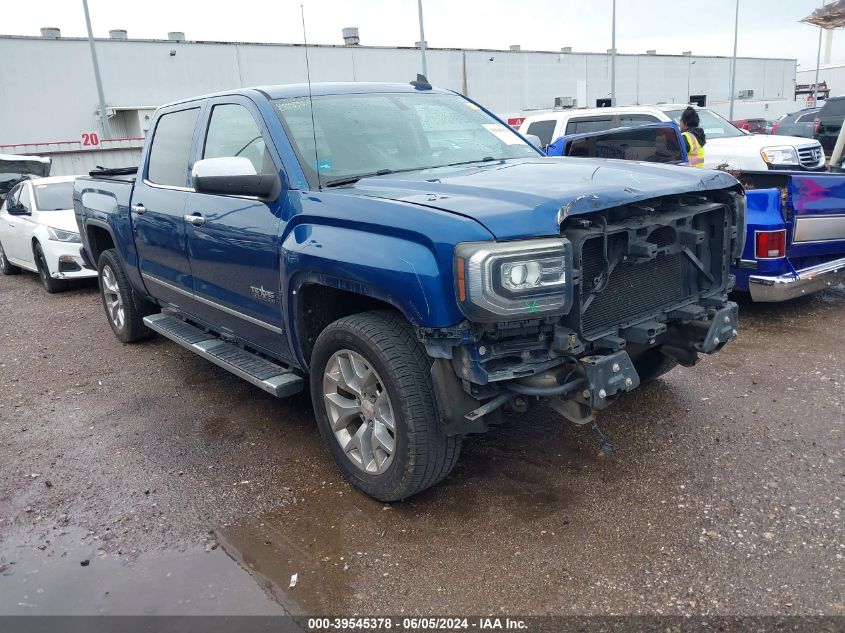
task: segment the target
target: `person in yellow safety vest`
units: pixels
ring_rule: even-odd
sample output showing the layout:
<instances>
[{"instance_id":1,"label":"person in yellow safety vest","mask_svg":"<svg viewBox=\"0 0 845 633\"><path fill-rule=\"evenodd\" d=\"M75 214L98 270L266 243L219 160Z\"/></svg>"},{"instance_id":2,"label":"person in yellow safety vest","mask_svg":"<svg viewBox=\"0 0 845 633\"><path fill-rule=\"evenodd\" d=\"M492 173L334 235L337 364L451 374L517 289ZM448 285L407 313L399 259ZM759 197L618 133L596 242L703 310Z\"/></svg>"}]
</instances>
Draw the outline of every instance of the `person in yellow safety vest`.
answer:
<instances>
[{"instance_id":1,"label":"person in yellow safety vest","mask_svg":"<svg viewBox=\"0 0 845 633\"><path fill-rule=\"evenodd\" d=\"M683 112L679 124L685 143L685 147L690 165L694 167L702 168L704 165L704 146L706 142L705 134L702 128L699 127L700 122L699 117L695 109L689 106Z\"/></svg>"}]
</instances>

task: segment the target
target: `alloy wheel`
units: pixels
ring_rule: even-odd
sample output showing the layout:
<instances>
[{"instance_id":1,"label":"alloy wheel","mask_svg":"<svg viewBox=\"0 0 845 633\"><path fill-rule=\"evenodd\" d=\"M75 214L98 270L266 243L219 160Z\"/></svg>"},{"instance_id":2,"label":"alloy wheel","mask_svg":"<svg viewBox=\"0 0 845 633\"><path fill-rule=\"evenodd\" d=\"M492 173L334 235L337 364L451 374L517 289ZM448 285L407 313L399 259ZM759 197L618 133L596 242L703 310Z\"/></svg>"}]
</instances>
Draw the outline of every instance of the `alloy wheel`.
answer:
<instances>
[{"instance_id":1,"label":"alloy wheel","mask_svg":"<svg viewBox=\"0 0 845 633\"><path fill-rule=\"evenodd\" d=\"M108 315L114 325L118 329L122 329L125 321L125 312L122 298L116 276L111 266L107 265L102 268L102 289L104 301Z\"/></svg>"},{"instance_id":2,"label":"alloy wheel","mask_svg":"<svg viewBox=\"0 0 845 633\"><path fill-rule=\"evenodd\" d=\"M334 436L347 458L360 469L370 474L378 475L386 471L392 462L396 443L396 428L393 408L384 383L371 364L359 353L346 349L334 353L326 365L323 382L323 395L327 414Z\"/></svg>"}]
</instances>

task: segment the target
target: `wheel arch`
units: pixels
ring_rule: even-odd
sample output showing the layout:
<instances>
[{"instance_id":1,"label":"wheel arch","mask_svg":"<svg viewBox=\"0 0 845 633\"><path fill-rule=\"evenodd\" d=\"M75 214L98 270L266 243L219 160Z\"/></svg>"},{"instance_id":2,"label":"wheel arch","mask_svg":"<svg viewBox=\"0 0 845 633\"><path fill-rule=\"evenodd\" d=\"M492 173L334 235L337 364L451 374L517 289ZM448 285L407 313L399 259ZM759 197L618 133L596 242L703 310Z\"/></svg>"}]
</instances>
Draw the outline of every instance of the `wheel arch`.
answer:
<instances>
[{"instance_id":1,"label":"wheel arch","mask_svg":"<svg viewBox=\"0 0 845 633\"><path fill-rule=\"evenodd\" d=\"M99 257L102 252L111 248L116 248L116 241L112 232L111 228L108 224L89 220L85 226L85 235L88 249L92 258L92 263L96 266Z\"/></svg>"},{"instance_id":2,"label":"wheel arch","mask_svg":"<svg viewBox=\"0 0 845 633\"><path fill-rule=\"evenodd\" d=\"M292 294L291 311L291 337L293 345L303 367L309 368L312 350L318 336L329 324L341 318L373 310L387 310L395 313L411 323L412 322L397 304L391 302L390 297L377 291L366 293L342 287L350 283L340 279L331 279L325 278L318 280L305 276L296 286ZM359 284L357 290L363 289Z\"/></svg>"}]
</instances>

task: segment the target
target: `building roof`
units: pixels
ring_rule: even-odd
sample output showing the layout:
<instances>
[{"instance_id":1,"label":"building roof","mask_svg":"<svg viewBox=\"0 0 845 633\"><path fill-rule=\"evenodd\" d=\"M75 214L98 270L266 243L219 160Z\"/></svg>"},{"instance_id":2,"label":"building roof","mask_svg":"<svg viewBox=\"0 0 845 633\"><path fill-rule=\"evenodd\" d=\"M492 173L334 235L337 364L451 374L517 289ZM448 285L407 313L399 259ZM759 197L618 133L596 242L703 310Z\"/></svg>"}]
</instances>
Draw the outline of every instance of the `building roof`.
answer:
<instances>
[{"instance_id":1,"label":"building roof","mask_svg":"<svg viewBox=\"0 0 845 633\"><path fill-rule=\"evenodd\" d=\"M179 40L136 38L118 39L103 37L95 37L95 42L106 42L122 44L130 42L175 45L218 45L302 48L306 46L301 43L194 40ZM530 54L580 55L608 57L610 53L599 51L573 51L529 49L525 48L515 51L506 49L434 47L426 46L426 51L457 51L521 55ZM347 49L404 50L419 51L417 46L380 46L359 44L352 46L341 44L308 44L307 49ZM698 54L686 55L679 53L627 53L617 52L617 57L639 57L658 58L662 57L704 59L731 59L731 56ZM88 42L86 37L70 37L46 38L42 36L16 35L0 35L0 39L12 39L35 40L47 42L77 41ZM738 56L737 59L763 59L775 61L797 61L793 58Z\"/></svg>"}]
</instances>

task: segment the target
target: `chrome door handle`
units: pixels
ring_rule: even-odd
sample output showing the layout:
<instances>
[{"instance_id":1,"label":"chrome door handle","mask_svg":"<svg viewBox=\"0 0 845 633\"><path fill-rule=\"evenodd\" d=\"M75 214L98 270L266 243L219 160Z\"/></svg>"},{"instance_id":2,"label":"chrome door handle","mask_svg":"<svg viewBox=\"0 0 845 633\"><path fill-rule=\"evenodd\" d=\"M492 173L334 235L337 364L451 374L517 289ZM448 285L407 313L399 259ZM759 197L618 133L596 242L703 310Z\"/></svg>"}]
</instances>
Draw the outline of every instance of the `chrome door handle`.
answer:
<instances>
[{"instance_id":1,"label":"chrome door handle","mask_svg":"<svg viewBox=\"0 0 845 633\"><path fill-rule=\"evenodd\" d=\"M206 220L202 215L198 214L192 215L185 215L184 220L194 226L201 226L205 224Z\"/></svg>"},{"instance_id":2,"label":"chrome door handle","mask_svg":"<svg viewBox=\"0 0 845 633\"><path fill-rule=\"evenodd\" d=\"M146 209L144 205L140 203L136 203L138 204L131 205L130 210L135 213L142 215L146 212Z\"/></svg>"}]
</instances>

